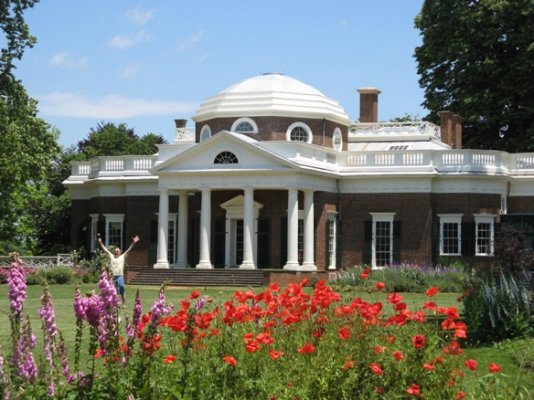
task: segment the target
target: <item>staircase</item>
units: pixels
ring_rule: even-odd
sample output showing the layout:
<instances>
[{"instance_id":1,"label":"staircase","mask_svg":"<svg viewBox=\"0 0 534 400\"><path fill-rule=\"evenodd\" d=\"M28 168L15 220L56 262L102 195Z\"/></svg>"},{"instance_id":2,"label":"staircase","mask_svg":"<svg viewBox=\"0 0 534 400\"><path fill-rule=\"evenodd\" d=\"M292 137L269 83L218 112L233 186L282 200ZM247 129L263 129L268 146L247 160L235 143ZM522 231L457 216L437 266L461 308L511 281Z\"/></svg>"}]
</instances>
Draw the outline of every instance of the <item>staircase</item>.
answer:
<instances>
[{"instance_id":1,"label":"staircase","mask_svg":"<svg viewBox=\"0 0 534 400\"><path fill-rule=\"evenodd\" d=\"M182 269L160 269L145 268L141 269L136 269L128 283L131 285L160 285L164 283L177 286L239 286L265 286L264 272L260 270L219 269L210 269L202 270L192 268Z\"/></svg>"}]
</instances>

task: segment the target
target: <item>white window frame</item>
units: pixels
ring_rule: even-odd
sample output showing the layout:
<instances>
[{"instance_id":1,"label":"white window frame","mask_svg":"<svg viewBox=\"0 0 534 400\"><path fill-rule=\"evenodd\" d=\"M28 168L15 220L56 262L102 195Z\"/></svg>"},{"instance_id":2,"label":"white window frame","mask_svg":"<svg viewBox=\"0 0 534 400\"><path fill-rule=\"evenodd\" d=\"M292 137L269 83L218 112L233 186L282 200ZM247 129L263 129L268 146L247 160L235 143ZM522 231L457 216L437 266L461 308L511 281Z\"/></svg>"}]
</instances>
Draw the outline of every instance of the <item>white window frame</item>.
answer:
<instances>
[{"instance_id":1,"label":"white window frame","mask_svg":"<svg viewBox=\"0 0 534 400\"><path fill-rule=\"evenodd\" d=\"M495 215L491 214L473 214L475 221L475 256L494 256L494 243L495 221ZM490 253L479 252L479 224L490 224L489 235L489 245Z\"/></svg>"},{"instance_id":2,"label":"white window frame","mask_svg":"<svg viewBox=\"0 0 534 400\"><path fill-rule=\"evenodd\" d=\"M461 256L462 248L462 236L461 225L463 214L438 214L439 220L439 252L440 256ZM445 253L444 232L444 224L457 224L457 253Z\"/></svg>"},{"instance_id":3,"label":"white window frame","mask_svg":"<svg viewBox=\"0 0 534 400\"><path fill-rule=\"evenodd\" d=\"M337 151L341 151L343 146L343 142L342 133L340 128L336 127L333 132L332 139L332 145L333 149ZM338 144L336 144L336 138L340 139Z\"/></svg>"},{"instance_id":4,"label":"white window frame","mask_svg":"<svg viewBox=\"0 0 534 400\"><path fill-rule=\"evenodd\" d=\"M307 135L307 139L306 141L302 141L300 142L307 143L312 143L313 138L313 134L311 128L310 130L309 126L302 122L295 122L289 126L286 132L286 140L288 141L292 141L291 138L291 133L294 129L298 127L302 128L306 131Z\"/></svg>"},{"instance_id":5,"label":"white window frame","mask_svg":"<svg viewBox=\"0 0 534 400\"><path fill-rule=\"evenodd\" d=\"M385 266L381 265L377 265L377 259L376 255L377 245L377 222L386 222L390 224L389 231L389 263L386 264L390 266L393 262L393 255L394 251L393 246L393 231L394 227L393 225L395 213L369 213L372 217L372 260L371 264L372 268L381 268Z\"/></svg>"},{"instance_id":6,"label":"white window frame","mask_svg":"<svg viewBox=\"0 0 534 400\"><path fill-rule=\"evenodd\" d=\"M206 124L207 125L202 126L200 133L199 142L201 142L208 139L212 136L212 134L210 126Z\"/></svg>"},{"instance_id":7,"label":"white window frame","mask_svg":"<svg viewBox=\"0 0 534 400\"><path fill-rule=\"evenodd\" d=\"M232 125L231 130L232 132L243 133L258 133L258 127L254 120L250 118L246 117L244 117L237 119ZM237 132L236 129L241 123L245 123L245 122L250 124L253 128L253 130L251 131L241 131Z\"/></svg>"},{"instance_id":8,"label":"white window frame","mask_svg":"<svg viewBox=\"0 0 534 400\"><path fill-rule=\"evenodd\" d=\"M105 246L117 246L123 250L122 248L124 241L124 224L125 214L104 214L105 220ZM110 243L109 238L110 240L110 223L120 223L120 239L119 243Z\"/></svg>"},{"instance_id":9,"label":"white window frame","mask_svg":"<svg viewBox=\"0 0 534 400\"><path fill-rule=\"evenodd\" d=\"M330 211L331 212L327 212L327 224L328 240L327 244L328 258L328 270L337 270L337 247L338 213Z\"/></svg>"}]
</instances>

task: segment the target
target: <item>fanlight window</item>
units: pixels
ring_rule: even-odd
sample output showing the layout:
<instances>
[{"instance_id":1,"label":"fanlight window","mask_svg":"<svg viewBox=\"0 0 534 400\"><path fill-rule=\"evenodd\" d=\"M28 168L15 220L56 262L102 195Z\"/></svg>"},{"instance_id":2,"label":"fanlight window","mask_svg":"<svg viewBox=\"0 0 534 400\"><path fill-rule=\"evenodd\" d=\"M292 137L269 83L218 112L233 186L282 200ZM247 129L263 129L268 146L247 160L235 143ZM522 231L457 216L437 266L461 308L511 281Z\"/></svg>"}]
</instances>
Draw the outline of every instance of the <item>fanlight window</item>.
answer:
<instances>
[{"instance_id":1,"label":"fanlight window","mask_svg":"<svg viewBox=\"0 0 534 400\"><path fill-rule=\"evenodd\" d=\"M233 124L231 128L232 132L245 133L256 133L258 132L258 128L254 120L250 118L246 117L244 117L236 120Z\"/></svg>"},{"instance_id":2,"label":"fanlight window","mask_svg":"<svg viewBox=\"0 0 534 400\"><path fill-rule=\"evenodd\" d=\"M221 152L215 157L214 164L236 164L238 163L238 159L235 154L229 151L224 151L222 152Z\"/></svg>"},{"instance_id":3,"label":"fanlight window","mask_svg":"<svg viewBox=\"0 0 534 400\"><path fill-rule=\"evenodd\" d=\"M254 130L253 126L248 122L245 121L238 124L235 130L237 132L253 132Z\"/></svg>"},{"instance_id":4,"label":"fanlight window","mask_svg":"<svg viewBox=\"0 0 534 400\"><path fill-rule=\"evenodd\" d=\"M310 128L304 123L300 122L292 123L288 128L286 132L286 140L291 141L299 141L307 143L312 143L312 132Z\"/></svg>"}]
</instances>

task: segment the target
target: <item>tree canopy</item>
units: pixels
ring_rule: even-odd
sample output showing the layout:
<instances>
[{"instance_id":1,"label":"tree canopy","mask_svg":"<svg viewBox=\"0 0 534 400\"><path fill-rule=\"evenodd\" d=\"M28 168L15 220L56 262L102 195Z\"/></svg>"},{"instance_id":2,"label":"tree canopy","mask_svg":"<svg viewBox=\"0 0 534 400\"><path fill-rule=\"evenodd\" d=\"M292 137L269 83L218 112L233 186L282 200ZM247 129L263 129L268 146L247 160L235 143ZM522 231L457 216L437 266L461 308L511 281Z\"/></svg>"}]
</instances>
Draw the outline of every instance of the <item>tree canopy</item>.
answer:
<instances>
[{"instance_id":1,"label":"tree canopy","mask_svg":"<svg viewBox=\"0 0 534 400\"><path fill-rule=\"evenodd\" d=\"M463 123L464 147L491 149L500 149L513 152L534 151L534 0L479 0L475 1L453 0L426 0L414 24L421 32L423 44L415 49L415 57L418 64L419 82L424 91L425 99L423 104L430 112L428 119L436 123L439 119L438 111L449 110L465 118Z\"/></svg>"}]
</instances>

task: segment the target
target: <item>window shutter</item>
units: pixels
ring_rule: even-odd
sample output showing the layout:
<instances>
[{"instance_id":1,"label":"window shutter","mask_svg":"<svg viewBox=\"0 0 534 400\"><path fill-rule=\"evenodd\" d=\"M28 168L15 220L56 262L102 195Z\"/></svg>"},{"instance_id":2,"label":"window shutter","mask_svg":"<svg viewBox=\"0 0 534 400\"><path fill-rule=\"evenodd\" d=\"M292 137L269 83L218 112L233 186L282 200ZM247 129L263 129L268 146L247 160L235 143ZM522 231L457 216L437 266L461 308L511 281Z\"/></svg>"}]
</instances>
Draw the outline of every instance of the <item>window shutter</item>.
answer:
<instances>
[{"instance_id":1,"label":"window shutter","mask_svg":"<svg viewBox=\"0 0 534 400\"><path fill-rule=\"evenodd\" d=\"M439 218L435 215L432 224L432 235L431 240L432 258L435 263L437 263L440 256L440 227Z\"/></svg>"},{"instance_id":2,"label":"window shutter","mask_svg":"<svg viewBox=\"0 0 534 400\"><path fill-rule=\"evenodd\" d=\"M372 220L364 221L364 245L362 258L363 264L371 265L372 261L372 222Z\"/></svg>"},{"instance_id":3,"label":"window shutter","mask_svg":"<svg viewBox=\"0 0 534 400\"><path fill-rule=\"evenodd\" d=\"M285 265L287 261L287 219L288 218L284 217L281 219L280 228L280 240L281 238L280 247L280 265Z\"/></svg>"},{"instance_id":4,"label":"window shutter","mask_svg":"<svg viewBox=\"0 0 534 400\"><path fill-rule=\"evenodd\" d=\"M106 243L106 239L105 236L106 232L105 225L105 220L103 219L99 219L97 223L97 233L99 233L103 242Z\"/></svg>"},{"instance_id":5,"label":"window shutter","mask_svg":"<svg viewBox=\"0 0 534 400\"><path fill-rule=\"evenodd\" d=\"M475 231L476 225L475 227L475 222L462 222L461 229L462 229L461 236L461 247L463 256L474 256L475 252L475 241L476 235Z\"/></svg>"},{"instance_id":6,"label":"window shutter","mask_svg":"<svg viewBox=\"0 0 534 400\"><path fill-rule=\"evenodd\" d=\"M399 264L401 260L401 221L394 221L393 224L393 247L392 252L393 260L393 264Z\"/></svg>"}]
</instances>

